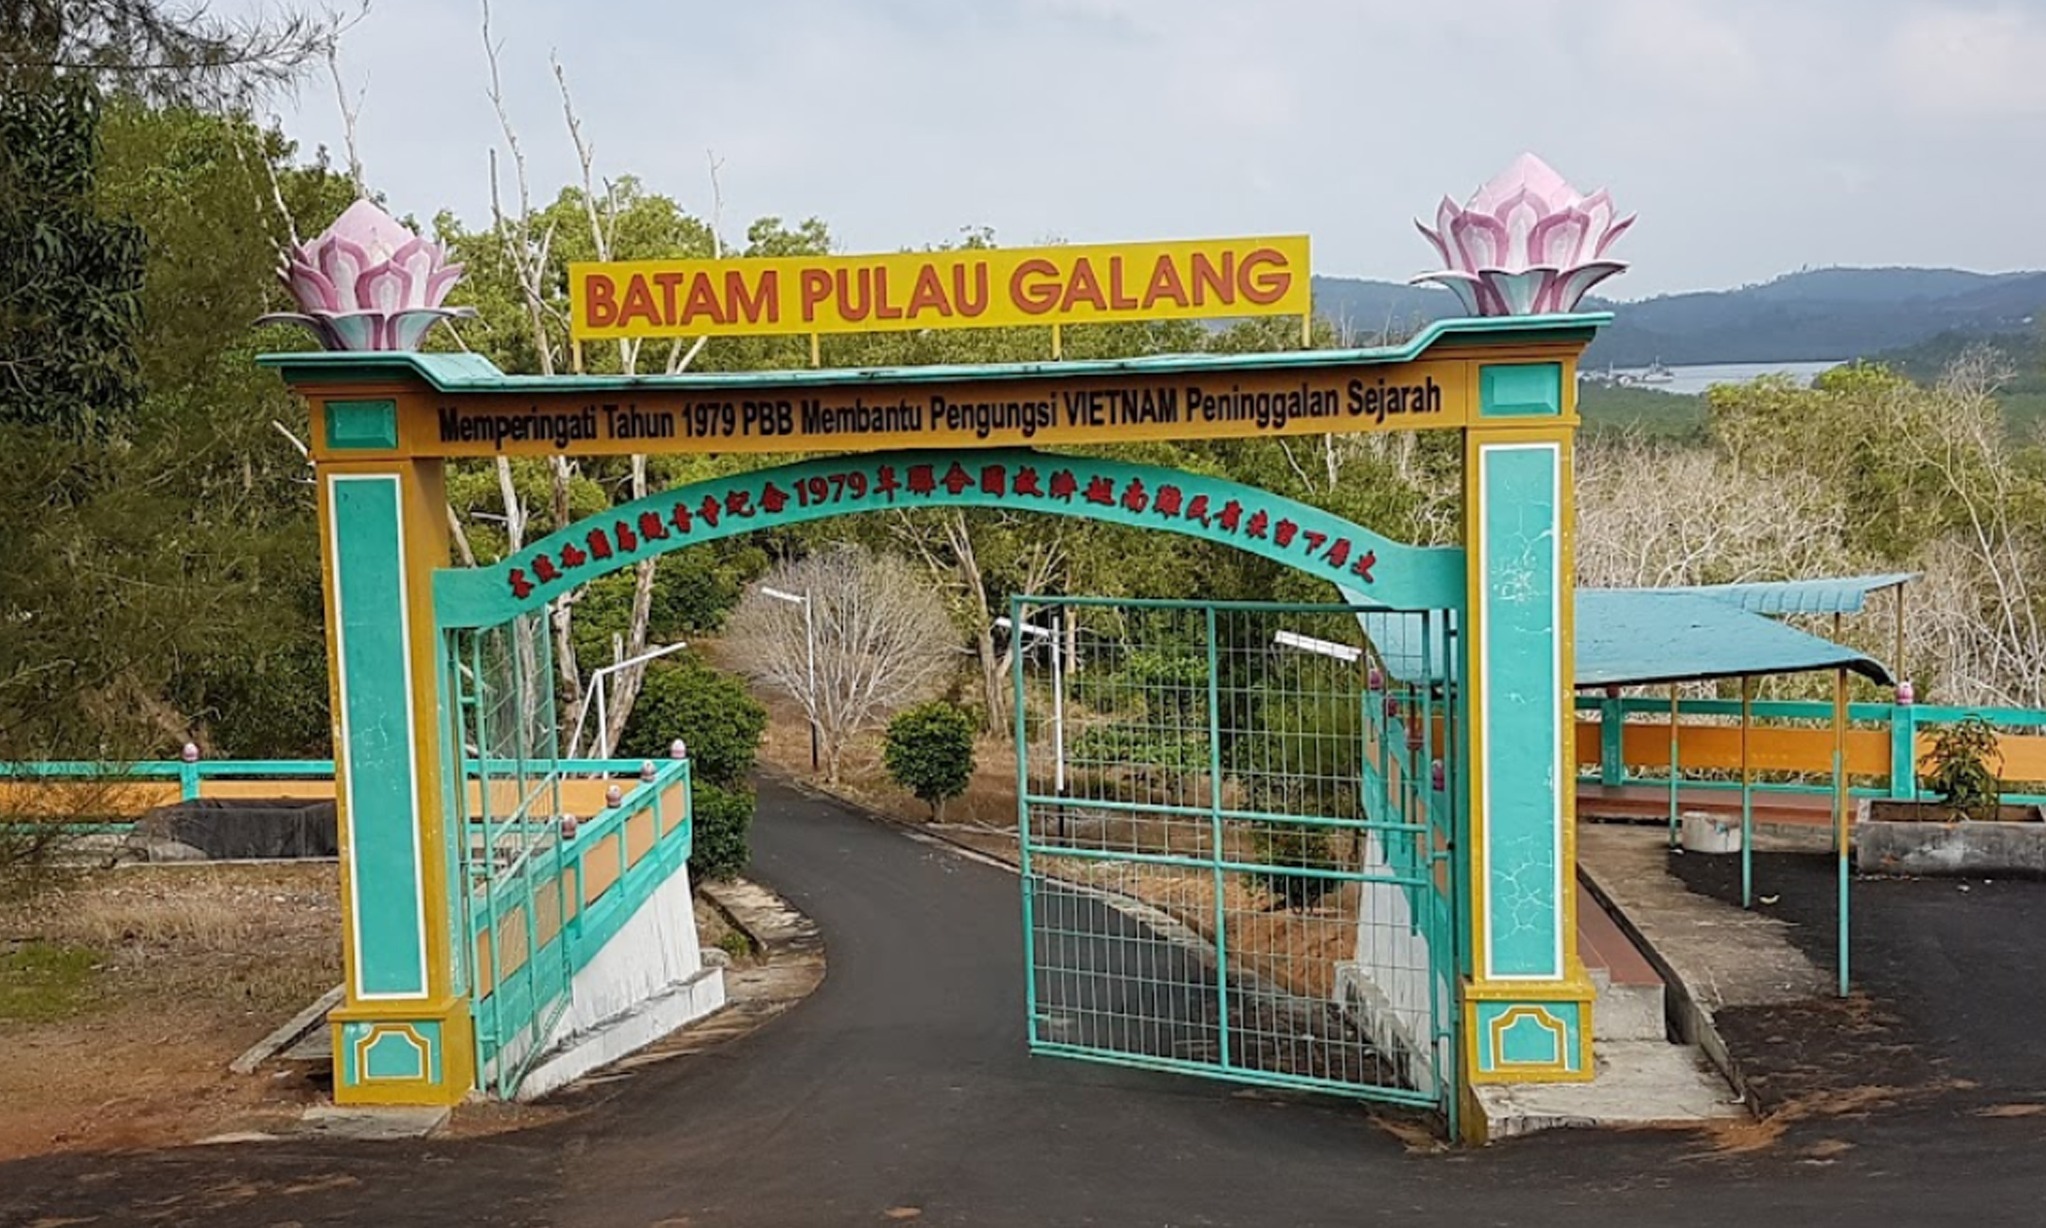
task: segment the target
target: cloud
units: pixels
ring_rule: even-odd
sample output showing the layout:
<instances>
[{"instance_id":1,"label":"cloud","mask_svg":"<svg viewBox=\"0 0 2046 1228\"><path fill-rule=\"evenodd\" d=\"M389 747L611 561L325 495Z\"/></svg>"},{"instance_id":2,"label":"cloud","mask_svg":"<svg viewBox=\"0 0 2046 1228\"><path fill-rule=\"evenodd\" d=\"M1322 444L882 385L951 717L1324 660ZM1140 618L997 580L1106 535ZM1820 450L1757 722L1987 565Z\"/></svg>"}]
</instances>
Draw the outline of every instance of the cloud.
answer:
<instances>
[{"instance_id":1,"label":"cloud","mask_svg":"<svg viewBox=\"0 0 2046 1228\"><path fill-rule=\"evenodd\" d=\"M1956 8L1944 5L1912 12L1892 31L1886 51L1890 79L1903 98L1919 112L1936 116L1970 118L2046 115L2046 23L2037 14L2006 5L1987 8Z\"/></svg>"}]
</instances>

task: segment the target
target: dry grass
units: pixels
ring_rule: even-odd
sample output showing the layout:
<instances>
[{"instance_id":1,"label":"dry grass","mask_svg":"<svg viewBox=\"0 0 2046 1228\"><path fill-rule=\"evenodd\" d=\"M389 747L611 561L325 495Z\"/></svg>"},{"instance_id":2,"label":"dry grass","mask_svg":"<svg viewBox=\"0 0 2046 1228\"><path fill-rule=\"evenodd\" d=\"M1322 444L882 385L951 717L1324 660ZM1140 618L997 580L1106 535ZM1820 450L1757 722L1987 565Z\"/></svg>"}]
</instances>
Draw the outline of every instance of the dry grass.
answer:
<instances>
[{"instance_id":1,"label":"dry grass","mask_svg":"<svg viewBox=\"0 0 2046 1228\"><path fill-rule=\"evenodd\" d=\"M340 979L338 877L332 864L153 866L81 873L58 887L0 907L0 950L64 952L85 963L87 975L60 1010L0 1023L0 1050L21 1059L0 1063L0 1157L76 1147L148 1146L196 1138L255 1112L293 1110L315 1093L305 1081L231 1076L226 1063Z\"/></svg>"}]
</instances>

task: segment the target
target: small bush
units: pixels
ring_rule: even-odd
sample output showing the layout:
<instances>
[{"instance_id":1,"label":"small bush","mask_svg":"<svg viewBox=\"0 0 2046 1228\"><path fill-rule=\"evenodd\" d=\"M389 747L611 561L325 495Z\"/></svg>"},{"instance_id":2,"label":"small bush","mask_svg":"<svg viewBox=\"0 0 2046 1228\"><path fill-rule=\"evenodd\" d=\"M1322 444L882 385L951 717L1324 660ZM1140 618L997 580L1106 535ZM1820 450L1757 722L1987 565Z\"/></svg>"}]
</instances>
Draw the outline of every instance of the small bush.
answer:
<instances>
[{"instance_id":1,"label":"small bush","mask_svg":"<svg viewBox=\"0 0 2046 1228\"><path fill-rule=\"evenodd\" d=\"M974 722L964 710L940 700L912 707L897 715L887 727L884 746L884 765L891 780L929 805L934 820L941 816L945 801L964 793L974 768Z\"/></svg>"},{"instance_id":2,"label":"small bush","mask_svg":"<svg viewBox=\"0 0 2046 1228\"><path fill-rule=\"evenodd\" d=\"M1253 843L1260 859L1274 869L1260 875L1275 908L1304 909L1314 906L1335 884L1336 880L1320 876L1288 873L1278 867L1329 870L1339 868L1334 845L1327 828L1302 824L1260 823L1253 835Z\"/></svg>"},{"instance_id":3,"label":"small bush","mask_svg":"<svg viewBox=\"0 0 2046 1228\"><path fill-rule=\"evenodd\" d=\"M1924 783L1935 791L1942 801L1967 818L1994 819L2001 801L2002 783L1998 772L1990 766L1993 760L1999 769L2002 765L1996 730L1992 724L1980 716L1971 716L1942 728L1933 736L1933 744L1924 761Z\"/></svg>"},{"instance_id":4,"label":"small bush","mask_svg":"<svg viewBox=\"0 0 2046 1228\"><path fill-rule=\"evenodd\" d=\"M750 860L749 830L757 805L757 797L749 787L728 788L697 779L692 786L693 824L693 842L689 870L693 880L734 878L744 871Z\"/></svg>"},{"instance_id":5,"label":"small bush","mask_svg":"<svg viewBox=\"0 0 2046 1228\"><path fill-rule=\"evenodd\" d=\"M628 757L665 758L671 741L681 737L688 747L695 781L730 788L740 787L753 770L767 721L766 711L748 692L743 682L706 664L687 651L655 662L648 667L640 694L619 744L622 753Z\"/></svg>"}]
</instances>

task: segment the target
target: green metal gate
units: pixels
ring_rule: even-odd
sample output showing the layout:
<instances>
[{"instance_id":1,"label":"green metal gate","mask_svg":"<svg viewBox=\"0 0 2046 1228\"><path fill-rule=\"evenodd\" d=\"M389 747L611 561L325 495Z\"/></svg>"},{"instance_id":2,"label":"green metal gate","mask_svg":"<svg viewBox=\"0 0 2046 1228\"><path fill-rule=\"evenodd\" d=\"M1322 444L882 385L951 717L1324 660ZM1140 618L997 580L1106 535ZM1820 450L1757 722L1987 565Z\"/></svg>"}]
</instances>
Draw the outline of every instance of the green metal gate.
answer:
<instances>
[{"instance_id":1,"label":"green metal gate","mask_svg":"<svg viewBox=\"0 0 2046 1228\"><path fill-rule=\"evenodd\" d=\"M512 1097L568 1006L573 967L564 928L574 904L572 878L561 871L564 826L552 648L545 608L491 628L445 631L447 712L460 771L448 773L446 813L455 815L458 915L451 928L466 945L456 961L471 994L479 1081L505 1099Z\"/></svg>"},{"instance_id":2,"label":"green metal gate","mask_svg":"<svg viewBox=\"0 0 2046 1228\"><path fill-rule=\"evenodd\" d=\"M1336 605L1152 602L1030 597L1011 604L1020 643L1014 680L1030 1046L1037 1052L1281 1087L1339 1093L1439 1109L1454 1129L1456 1052L1458 715L1449 614Z\"/></svg>"}]
</instances>

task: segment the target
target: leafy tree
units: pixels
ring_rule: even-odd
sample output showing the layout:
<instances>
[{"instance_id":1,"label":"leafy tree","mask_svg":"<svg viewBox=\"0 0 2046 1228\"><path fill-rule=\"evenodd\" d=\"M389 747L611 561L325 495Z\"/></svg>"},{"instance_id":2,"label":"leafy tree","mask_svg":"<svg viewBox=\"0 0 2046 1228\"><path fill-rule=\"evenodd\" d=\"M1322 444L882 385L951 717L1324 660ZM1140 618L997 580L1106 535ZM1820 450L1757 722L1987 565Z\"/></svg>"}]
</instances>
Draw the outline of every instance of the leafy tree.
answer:
<instances>
[{"instance_id":1,"label":"leafy tree","mask_svg":"<svg viewBox=\"0 0 2046 1228\"><path fill-rule=\"evenodd\" d=\"M144 241L140 228L124 218L106 215L97 197L100 104L96 89L84 78L67 76L39 90L0 90L0 339L0 422L50 426L79 435L95 433L131 418L143 393L134 341L141 322Z\"/></svg>"},{"instance_id":2,"label":"leafy tree","mask_svg":"<svg viewBox=\"0 0 2046 1228\"><path fill-rule=\"evenodd\" d=\"M286 84L314 57L329 47L340 26L332 17L317 19L296 11L271 9L262 19L231 20L211 15L204 5L172 4L154 0L14 0L0 11L0 90L37 89L60 77L102 84L113 90L159 102L207 102L216 106L245 97L250 91Z\"/></svg>"},{"instance_id":3,"label":"leafy tree","mask_svg":"<svg viewBox=\"0 0 2046 1228\"><path fill-rule=\"evenodd\" d=\"M673 739L682 738L690 752L694 778L729 789L742 788L753 769L767 721L766 712L740 681L709 666L687 651L655 662L650 667L620 749L629 757L664 758Z\"/></svg>"},{"instance_id":4,"label":"leafy tree","mask_svg":"<svg viewBox=\"0 0 2046 1228\"><path fill-rule=\"evenodd\" d=\"M887 727L884 744L884 766L891 780L930 806L932 820L941 819L945 802L964 793L973 773L975 760L974 723L968 714L954 705L939 699L907 709L892 719Z\"/></svg>"}]
</instances>

